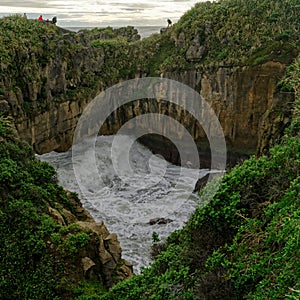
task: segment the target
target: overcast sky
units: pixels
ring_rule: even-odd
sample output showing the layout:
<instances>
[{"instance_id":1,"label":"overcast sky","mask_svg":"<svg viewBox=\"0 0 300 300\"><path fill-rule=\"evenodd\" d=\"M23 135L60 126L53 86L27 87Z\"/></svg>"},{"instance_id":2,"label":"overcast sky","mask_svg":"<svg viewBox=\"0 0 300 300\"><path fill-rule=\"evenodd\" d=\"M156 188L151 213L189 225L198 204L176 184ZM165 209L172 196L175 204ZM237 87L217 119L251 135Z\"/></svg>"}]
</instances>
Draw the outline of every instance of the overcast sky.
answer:
<instances>
[{"instance_id":1,"label":"overcast sky","mask_svg":"<svg viewBox=\"0 0 300 300\"><path fill-rule=\"evenodd\" d=\"M165 26L167 17L174 22L178 20L182 14L194 6L194 4L203 0L191 0L187 1L177 0L144 0L146 1L136 0L132 1L124 0L107 1L103 0L16 0L12 1L4 0L0 0L0 16L15 14L21 14L26 13L29 18L37 18L41 13L45 19L51 19L55 14L58 19L58 25L63 27L72 26L95 26L99 27L106 26L119 26L132 25L139 26L148 25Z\"/></svg>"}]
</instances>

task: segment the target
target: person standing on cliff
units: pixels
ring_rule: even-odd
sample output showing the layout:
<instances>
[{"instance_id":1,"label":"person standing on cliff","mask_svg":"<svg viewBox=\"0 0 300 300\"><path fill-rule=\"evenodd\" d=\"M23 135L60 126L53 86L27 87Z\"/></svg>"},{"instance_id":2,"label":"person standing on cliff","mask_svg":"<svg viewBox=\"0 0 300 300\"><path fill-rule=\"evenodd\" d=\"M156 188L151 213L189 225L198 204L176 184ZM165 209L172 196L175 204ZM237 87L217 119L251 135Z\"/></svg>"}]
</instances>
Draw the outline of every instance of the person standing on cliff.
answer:
<instances>
[{"instance_id":1,"label":"person standing on cliff","mask_svg":"<svg viewBox=\"0 0 300 300\"><path fill-rule=\"evenodd\" d=\"M55 25L57 22L57 18L55 15L52 19L51 23Z\"/></svg>"},{"instance_id":2,"label":"person standing on cliff","mask_svg":"<svg viewBox=\"0 0 300 300\"><path fill-rule=\"evenodd\" d=\"M43 18L41 14L38 19L39 21L43 21Z\"/></svg>"}]
</instances>

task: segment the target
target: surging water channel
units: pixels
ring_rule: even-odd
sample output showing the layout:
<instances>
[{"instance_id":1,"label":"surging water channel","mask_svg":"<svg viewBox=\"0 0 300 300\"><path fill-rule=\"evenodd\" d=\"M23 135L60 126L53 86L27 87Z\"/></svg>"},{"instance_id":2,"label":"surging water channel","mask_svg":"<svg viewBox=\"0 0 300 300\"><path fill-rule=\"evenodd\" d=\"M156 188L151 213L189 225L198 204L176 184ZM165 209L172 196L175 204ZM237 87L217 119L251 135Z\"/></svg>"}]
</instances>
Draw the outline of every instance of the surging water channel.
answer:
<instances>
[{"instance_id":1,"label":"surging water channel","mask_svg":"<svg viewBox=\"0 0 300 300\"><path fill-rule=\"evenodd\" d=\"M197 180L207 174L208 170L196 170L181 168L171 164L160 157L153 155L151 151L128 136L121 136L121 145L132 143L129 155L129 162L126 161L126 153L122 153L126 147L117 147L112 153L112 146L115 136L99 136L93 150L87 142L76 146L76 159L71 149L64 153L53 152L39 156L41 160L49 162L57 170L59 183L66 189L77 192L84 206L98 222L103 221L111 233L117 233L123 250L122 257L134 264L135 273L139 271L142 266L148 266L151 261L150 254L153 232L157 233L162 240L173 231L182 227L196 207L199 200L198 196L192 192ZM150 225L149 221L154 218L165 218L173 221L166 224L158 224ZM127 166L131 168L130 173Z\"/></svg>"}]
</instances>

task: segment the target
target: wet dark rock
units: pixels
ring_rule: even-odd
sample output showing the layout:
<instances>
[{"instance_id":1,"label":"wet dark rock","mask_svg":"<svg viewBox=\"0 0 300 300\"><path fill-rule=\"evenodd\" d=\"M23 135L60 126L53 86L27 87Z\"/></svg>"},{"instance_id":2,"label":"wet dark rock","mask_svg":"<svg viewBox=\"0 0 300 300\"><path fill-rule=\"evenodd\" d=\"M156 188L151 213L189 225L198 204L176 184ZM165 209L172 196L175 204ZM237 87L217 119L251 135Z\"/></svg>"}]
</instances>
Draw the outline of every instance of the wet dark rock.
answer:
<instances>
[{"instance_id":1,"label":"wet dark rock","mask_svg":"<svg viewBox=\"0 0 300 300\"><path fill-rule=\"evenodd\" d=\"M149 224L152 225L158 224L160 225L167 224L173 222L173 220L166 218L152 218L154 219L150 219Z\"/></svg>"},{"instance_id":2,"label":"wet dark rock","mask_svg":"<svg viewBox=\"0 0 300 300\"><path fill-rule=\"evenodd\" d=\"M199 179L198 180L195 185L194 191L192 192L198 192L202 190L206 185L209 182L215 179L216 178L222 177L224 173L222 172L218 172L214 173L211 173L207 174L203 177Z\"/></svg>"},{"instance_id":3,"label":"wet dark rock","mask_svg":"<svg viewBox=\"0 0 300 300\"><path fill-rule=\"evenodd\" d=\"M198 180L195 185L194 191L192 192L199 192L207 183L209 176L209 174L206 174L205 176L199 179Z\"/></svg>"}]
</instances>

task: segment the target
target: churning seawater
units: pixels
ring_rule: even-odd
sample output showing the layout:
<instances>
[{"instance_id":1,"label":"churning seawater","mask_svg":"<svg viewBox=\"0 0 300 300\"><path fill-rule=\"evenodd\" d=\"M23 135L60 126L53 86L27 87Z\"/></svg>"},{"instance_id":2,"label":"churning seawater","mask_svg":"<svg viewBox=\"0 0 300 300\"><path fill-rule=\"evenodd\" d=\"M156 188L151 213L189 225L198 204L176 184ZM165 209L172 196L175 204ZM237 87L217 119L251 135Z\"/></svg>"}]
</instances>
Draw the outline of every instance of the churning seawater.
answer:
<instances>
[{"instance_id":1,"label":"churning seawater","mask_svg":"<svg viewBox=\"0 0 300 300\"><path fill-rule=\"evenodd\" d=\"M119 136L119 143L117 147L113 147L114 136L99 136L93 149L87 141L76 146L76 155L74 159L74 151L70 150L64 153L53 152L39 156L40 159L49 163L57 170L59 183L66 189L78 193L83 205L91 214L97 222L103 221L111 233L117 233L123 250L122 257L133 263L135 272L139 272L141 266L148 266L151 261L150 254L153 232L157 233L161 239L166 238L172 231L182 228L199 201L198 195L192 192L197 180L207 174L209 170L197 170L182 168L174 165L155 155L148 149L129 136ZM166 224L158 224L150 225L149 221L154 218L165 218L173 221ZM129 153L124 153L127 144L131 144Z\"/></svg>"}]
</instances>

